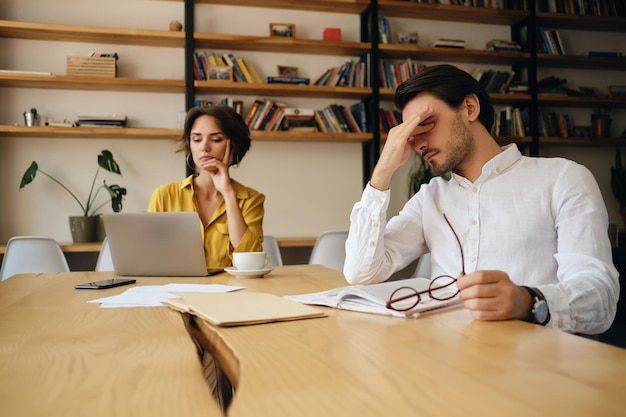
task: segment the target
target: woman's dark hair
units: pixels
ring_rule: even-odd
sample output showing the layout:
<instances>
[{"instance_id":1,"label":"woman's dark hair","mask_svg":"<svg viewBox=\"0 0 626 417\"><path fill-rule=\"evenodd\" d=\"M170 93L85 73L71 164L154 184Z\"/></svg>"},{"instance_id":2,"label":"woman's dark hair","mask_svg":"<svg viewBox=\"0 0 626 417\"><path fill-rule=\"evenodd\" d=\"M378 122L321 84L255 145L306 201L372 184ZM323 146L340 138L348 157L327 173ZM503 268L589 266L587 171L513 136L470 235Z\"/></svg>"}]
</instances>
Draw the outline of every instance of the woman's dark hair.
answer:
<instances>
[{"instance_id":1,"label":"woman's dark hair","mask_svg":"<svg viewBox=\"0 0 626 417\"><path fill-rule=\"evenodd\" d=\"M194 107L188 111L184 125L182 136L179 138L180 146L177 152L185 152L186 157L191 154L190 143L190 134L193 125L198 118L205 115L213 118L216 122L224 134L229 138L231 143L230 147L232 155L232 161L231 165L236 165L241 161L251 146L250 131L240 114L230 107L226 106L205 106L203 107Z\"/></svg>"},{"instance_id":2,"label":"woman's dark hair","mask_svg":"<svg viewBox=\"0 0 626 417\"><path fill-rule=\"evenodd\" d=\"M487 92L478 81L465 71L451 65L437 65L428 67L401 84L395 92L394 103L399 110L403 110L407 103L420 93L428 92L444 102L453 109L458 109L468 95L475 94L479 100L480 108L479 120L487 130L491 131L494 120L494 110Z\"/></svg>"}]
</instances>

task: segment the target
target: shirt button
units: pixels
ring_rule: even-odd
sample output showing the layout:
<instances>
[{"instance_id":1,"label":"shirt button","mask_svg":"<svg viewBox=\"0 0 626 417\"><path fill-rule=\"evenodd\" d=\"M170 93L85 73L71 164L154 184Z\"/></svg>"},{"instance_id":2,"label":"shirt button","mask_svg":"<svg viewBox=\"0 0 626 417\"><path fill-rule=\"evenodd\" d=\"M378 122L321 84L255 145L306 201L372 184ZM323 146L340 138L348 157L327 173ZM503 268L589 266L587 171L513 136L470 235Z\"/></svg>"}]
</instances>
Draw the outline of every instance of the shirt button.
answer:
<instances>
[{"instance_id":1,"label":"shirt button","mask_svg":"<svg viewBox=\"0 0 626 417\"><path fill-rule=\"evenodd\" d=\"M498 168L496 168L495 171L496 173L500 173L500 169Z\"/></svg>"},{"instance_id":2,"label":"shirt button","mask_svg":"<svg viewBox=\"0 0 626 417\"><path fill-rule=\"evenodd\" d=\"M376 201L376 203L380 205L381 203L382 205L382 200L381 198L377 198Z\"/></svg>"},{"instance_id":3,"label":"shirt button","mask_svg":"<svg viewBox=\"0 0 626 417\"><path fill-rule=\"evenodd\" d=\"M472 187L471 191L472 189L472 192L476 192L479 190L475 187Z\"/></svg>"},{"instance_id":4,"label":"shirt button","mask_svg":"<svg viewBox=\"0 0 626 417\"><path fill-rule=\"evenodd\" d=\"M563 328L563 324L562 320L559 320L558 322L558 326L559 328Z\"/></svg>"},{"instance_id":5,"label":"shirt button","mask_svg":"<svg viewBox=\"0 0 626 417\"><path fill-rule=\"evenodd\" d=\"M476 262L476 257L472 257L474 256L470 257L470 261L473 263Z\"/></svg>"},{"instance_id":6,"label":"shirt button","mask_svg":"<svg viewBox=\"0 0 626 417\"><path fill-rule=\"evenodd\" d=\"M470 222L471 225L476 225L478 222L474 219L473 218Z\"/></svg>"},{"instance_id":7,"label":"shirt button","mask_svg":"<svg viewBox=\"0 0 626 417\"><path fill-rule=\"evenodd\" d=\"M379 227L379 223L375 223L374 222L373 227L378 228Z\"/></svg>"},{"instance_id":8,"label":"shirt button","mask_svg":"<svg viewBox=\"0 0 626 417\"><path fill-rule=\"evenodd\" d=\"M375 246L375 242L374 241L370 241L369 245L370 247L374 247Z\"/></svg>"}]
</instances>

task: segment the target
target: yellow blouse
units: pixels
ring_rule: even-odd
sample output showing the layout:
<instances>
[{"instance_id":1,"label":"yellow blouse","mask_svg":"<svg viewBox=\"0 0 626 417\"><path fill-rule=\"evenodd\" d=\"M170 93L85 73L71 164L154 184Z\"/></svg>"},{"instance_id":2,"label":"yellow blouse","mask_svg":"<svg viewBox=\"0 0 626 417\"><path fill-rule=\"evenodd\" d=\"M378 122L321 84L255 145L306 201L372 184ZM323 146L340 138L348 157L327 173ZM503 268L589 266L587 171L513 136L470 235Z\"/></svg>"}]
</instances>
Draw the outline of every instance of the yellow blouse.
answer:
<instances>
[{"instance_id":1,"label":"yellow blouse","mask_svg":"<svg viewBox=\"0 0 626 417\"><path fill-rule=\"evenodd\" d=\"M233 180L233 185L243 217L247 224L248 228L239 245L234 249L230 242L225 203L223 199L216 209L209 223L205 225L201 224L207 267L225 267L232 266L232 252L247 252L262 251L263 232L262 225L264 213L264 195ZM151 197L148 208L148 212L183 211L199 211L194 197L193 174L182 181L169 183L157 187Z\"/></svg>"}]
</instances>

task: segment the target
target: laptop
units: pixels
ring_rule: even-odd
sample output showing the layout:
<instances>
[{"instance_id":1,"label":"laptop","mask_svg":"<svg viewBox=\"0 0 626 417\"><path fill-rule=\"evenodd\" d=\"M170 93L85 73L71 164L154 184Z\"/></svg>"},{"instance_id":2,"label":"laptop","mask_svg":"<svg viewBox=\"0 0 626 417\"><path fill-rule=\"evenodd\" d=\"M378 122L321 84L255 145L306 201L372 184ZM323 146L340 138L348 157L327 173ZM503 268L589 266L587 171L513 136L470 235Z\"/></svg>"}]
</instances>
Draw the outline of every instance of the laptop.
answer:
<instances>
[{"instance_id":1,"label":"laptop","mask_svg":"<svg viewBox=\"0 0 626 417\"><path fill-rule=\"evenodd\" d=\"M115 273L122 276L205 276L210 275L206 265L199 215L195 212L139 212L135 213L114 213L102 215Z\"/></svg>"}]
</instances>

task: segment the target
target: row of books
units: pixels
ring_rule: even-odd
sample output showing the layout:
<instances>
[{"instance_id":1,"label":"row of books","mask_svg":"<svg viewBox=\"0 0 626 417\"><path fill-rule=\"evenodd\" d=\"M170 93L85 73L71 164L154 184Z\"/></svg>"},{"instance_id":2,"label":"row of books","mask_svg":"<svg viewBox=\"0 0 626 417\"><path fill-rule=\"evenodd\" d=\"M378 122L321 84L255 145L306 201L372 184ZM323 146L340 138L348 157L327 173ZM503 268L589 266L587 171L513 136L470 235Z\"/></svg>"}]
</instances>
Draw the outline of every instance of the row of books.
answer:
<instances>
[{"instance_id":1,"label":"row of books","mask_svg":"<svg viewBox=\"0 0 626 417\"><path fill-rule=\"evenodd\" d=\"M366 131L365 108L361 102L349 107L339 104L330 104L326 108L319 110L304 108L289 107L284 103L267 99L257 98L253 103L244 118L246 125L252 130L277 131L288 131L331 132L335 133L344 132L351 132L360 133Z\"/></svg>"},{"instance_id":2,"label":"row of books","mask_svg":"<svg viewBox=\"0 0 626 417\"><path fill-rule=\"evenodd\" d=\"M194 78L197 80L204 80L215 79L211 74L210 67L228 67L232 68L233 81L248 83L264 83L256 68L252 63L241 58L236 58L231 52L226 52L219 56L216 52L206 51L198 51L194 52Z\"/></svg>"},{"instance_id":3,"label":"row of books","mask_svg":"<svg viewBox=\"0 0 626 417\"><path fill-rule=\"evenodd\" d=\"M379 117L379 131L384 134L387 134L391 128L401 123L402 118L401 117L401 112L394 110L388 110L380 107L378 115Z\"/></svg>"},{"instance_id":4,"label":"row of books","mask_svg":"<svg viewBox=\"0 0 626 417\"><path fill-rule=\"evenodd\" d=\"M549 112L539 112L538 114L539 124L538 129L539 136L546 137L556 137L567 138L573 136L573 124L569 114L565 113Z\"/></svg>"},{"instance_id":5,"label":"row of books","mask_svg":"<svg viewBox=\"0 0 626 417\"><path fill-rule=\"evenodd\" d=\"M489 93L500 93L502 94L507 93L515 75L515 71L487 70L483 70L478 68L474 68L469 72L485 89Z\"/></svg>"},{"instance_id":6,"label":"row of books","mask_svg":"<svg viewBox=\"0 0 626 417\"><path fill-rule=\"evenodd\" d=\"M379 72L380 86L383 88L389 88L393 89L397 88L400 84L426 68L426 65L417 63L410 58L408 58L402 61L379 60Z\"/></svg>"},{"instance_id":7,"label":"row of books","mask_svg":"<svg viewBox=\"0 0 626 417\"><path fill-rule=\"evenodd\" d=\"M626 3L622 0L546 0L537 2L537 11L578 15L595 16L626 16Z\"/></svg>"},{"instance_id":8,"label":"row of books","mask_svg":"<svg viewBox=\"0 0 626 417\"><path fill-rule=\"evenodd\" d=\"M313 84L321 86L346 86L364 88L369 87L369 54L365 54L362 58L358 59L354 58L347 61L343 64L341 66L329 68L316 78Z\"/></svg>"},{"instance_id":9,"label":"row of books","mask_svg":"<svg viewBox=\"0 0 626 417\"><path fill-rule=\"evenodd\" d=\"M508 106L496 111L495 112L494 123L491 132L492 136L522 137L526 136L530 133L529 128L529 122L528 109Z\"/></svg>"},{"instance_id":10,"label":"row of books","mask_svg":"<svg viewBox=\"0 0 626 417\"><path fill-rule=\"evenodd\" d=\"M539 27L537 30L537 51L541 53L551 54L556 55L566 55L565 49L558 30L552 29L547 30L543 28Z\"/></svg>"}]
</instances>

